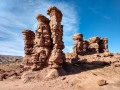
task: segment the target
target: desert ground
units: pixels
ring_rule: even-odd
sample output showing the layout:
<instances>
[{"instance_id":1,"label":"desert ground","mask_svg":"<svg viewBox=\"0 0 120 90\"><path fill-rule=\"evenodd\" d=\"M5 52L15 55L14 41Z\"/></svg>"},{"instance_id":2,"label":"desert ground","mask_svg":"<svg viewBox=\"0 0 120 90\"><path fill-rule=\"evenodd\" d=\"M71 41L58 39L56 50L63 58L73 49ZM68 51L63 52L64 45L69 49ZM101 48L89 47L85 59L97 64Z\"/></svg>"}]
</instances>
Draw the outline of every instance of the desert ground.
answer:
<instances>
[{"instance_id":1,"label":"desert ground","mask_svg":"<svg viewBox=\"0 0 120 90\"><path fill-rule=\"evenodd\" d=\"M60 76L56 78L48 79L44 78L50 69L49 67L39 71L32 71L25 69L24 70L22 64L21 66L22 58L23 57L18 57L12 56L15 58L10 58L11 56L6 56L0 55L0 90L120 90L120 54L112 54L106 55L102 53L103 54L95 54L91 55L79 56L79 62L75 64L70 63L72 62L71 57L73 56L69 53L66 53L66 62L67 62L64 66L64 68L67 73L65 76ZM105 83L103 82L100 83L101 80L105 81ZM7 60L7 62L4 61ZM26 76L23 75L25 74Z\"/></svg>"}]
</instances>

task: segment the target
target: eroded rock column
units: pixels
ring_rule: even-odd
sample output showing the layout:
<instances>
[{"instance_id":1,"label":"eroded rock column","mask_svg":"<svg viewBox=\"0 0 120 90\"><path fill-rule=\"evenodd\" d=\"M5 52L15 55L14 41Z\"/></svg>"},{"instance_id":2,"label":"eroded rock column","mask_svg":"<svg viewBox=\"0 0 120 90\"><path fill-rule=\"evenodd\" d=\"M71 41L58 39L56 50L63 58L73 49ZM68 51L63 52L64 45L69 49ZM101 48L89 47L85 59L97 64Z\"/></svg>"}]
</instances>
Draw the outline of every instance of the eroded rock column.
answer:
<instances>
[{"instance_id":1,"label":"eroded rock column","mask_svg":"<svg viewBox=\"0 0 120 90\"><path fill-rule=\"evenodd\" d=\"M48 59L50 54L51 42L51 34L49 26L49 19L42 15L43 14L38 14L36 17L37 21L38 19L38 24L37 29L35 33L35 38L34 45L35 43L33 53L34 53L32 57L33 64L34 64L32 68L32 69L41 68L42 68L48 64Z\"/></svg>"},{"instance_id":2,"label":"eroded rock column","mask_svg":"<svg viewBox=\"0 0 120 90\"><path fill-rule=\"evenodd\" d=\"M48 11L48 15L50 15L50 24L49 22L51 32L51 36L53 43L52 53L50 59L49 58L49 63L52 67L53 68L60 68L61 67L63 62L64 62L65 58L64 59L65 56L62 50L63 48L64 50L64 44L62 40L63 32L63 25L61 25L62 15L61 11L55 7L53 6L49 8Z\"/></svg>"},{"instance_id":3,"label":"eroded rock column","mask_svg":"<svg viewBox=\"0 0 120 90\"><path fill-rule=\"evenodd\" d=\"M52 46L52 50L51 55L49 59L49 64L52 70L50 71L46 77L48 78L52 78L57 77L63 75L65 75L66 74L62 66L63 66L63 64L65 61L65 55L62 50L64 49L64 44L62 40L63 32L63 25L61 25L62 15L61 11L55 7L53 6L49 8L48 11L48 15L50 15L50 24L49 22L51 32Z\"/></svg>"},{"instance_id":4,"label":"eroded rock column","mask_svg":"<svg viewBox=\"0 0 120 90\"><path fill-rule=\"evenodd\" d=\"M83 35L78 33L76 34L74 34L73 37L74 40L73 51L75 57L78 57L78 55L83 55Z\"/></svg>"},{"instance_id":5,"label":"eroded rock column","mask_svg":"<svg viewBox=\"0 0 120 90\"><path fill-rule=\"evenodd\" d=\"M24 48L25 56L24 57L23 64L28 65L32 65L32 60L31 59L33 52L34 43L35 35L33 31L29 30L25 30L22 32L24 36L24 46L25 44Z\"/></svg>"}]
</instances>

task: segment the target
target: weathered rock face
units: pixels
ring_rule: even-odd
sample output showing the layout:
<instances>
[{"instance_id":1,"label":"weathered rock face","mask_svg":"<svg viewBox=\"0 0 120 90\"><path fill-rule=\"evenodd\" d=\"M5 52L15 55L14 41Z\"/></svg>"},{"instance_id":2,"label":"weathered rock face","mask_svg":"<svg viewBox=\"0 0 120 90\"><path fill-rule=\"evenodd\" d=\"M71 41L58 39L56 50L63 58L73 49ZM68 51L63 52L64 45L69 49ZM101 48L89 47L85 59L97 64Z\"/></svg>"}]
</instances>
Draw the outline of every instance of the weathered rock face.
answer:
<instances>
[{"instance_id":1,"label":"weathered rock face","mask_svg":"<svg viewBox=\"0 0 120 90\"><path fill-rule=\"evenodd\" d=\"M31 64L31 61L30 60L32 56L33 52L34 43L35 35L33 31L29 30L25 30L22 32L24 36L24 44L25 44L24 48L25 54L23 63L26 64Z\"/></svg>"},{"instance_id":2,"label":"weathered rock face","mask_svg":"<svg viewBox=\"0 0 120 90\"><path fill-rule=\"evenodd\" d=\"M75 42L73 46L73 53L76 55L74 56L78 55L93 54L97 53L101 53L108 52L108 39L106 38L94 37L87 39L89 40L85 40L83 39L83 35L81 34L75 34L74 33L73 38Z\"/></svg>"},{"instance_id":3,"label":"weathered rock face","mask_svg":"<svg viewBox=\"0 0 120 90\"><path fill-rule=\"evenodd\" d=\"M51 35L52 33L51 37L53 42L53 46L52 53L49 59L49 63L52 67L53 68L59 68L62 64L65 58L64 59L65 56L62 50L63 48L64 50L64 44L62 40L63 32L63 25L61 25L62 15L61 11L59 10L55 7L50 7L48 10L48 15L50 15L50 22L49 26L50 24Z\"/></svg>"},{"instance_id":4,"label":"weathered rock face","mask_svg":"<svg viewBox=\"0 0 120 90\"><path fill-rule=\"evenodd\" d=\"M99 43L100 47L100 49L99 47L100 52L108 52L109 51L108 48L108 39L106 38L102 38L104 39L101 39Z\"/></svg>"},{"instance_id":5,"label":"weathered rock face","mask_svg":"<svg viewBox=\"0 0 120 90\"><path fill-rule=\"evenodd\" d=\"M75 55L76 58L78 54L79 55L83 55L83 35L78 33L79 34L75 34L74 33L73 38L75 42L73 46L73 51Z\"/></svg>"},{"instance_id":6,"label":"weathered rock face","mask_svg":"<svg viewBox=\"0 0 120 90\"><path fill-rule=\"evenodd\" d=\"M83 43L83 54L87 54L86 53L88 50L89 42L86 40L84 40Z\"/></svg>"},{"instance_id":7,"label":"weathered rock face","mask_svg":"<svg viewBox=\"0 0 120 90\"><path fill-rule=\"evenodd\" d=\"M43 14L38 14L36 17L37 21L38 19L38 24L37 29L35 33L34 47L33 52L32 61L34 65L34 68L37 66L35 65L40 66L41 69L44 65L47 65L47 60L49 56L50 52L51 42L51 34L49 26L49 19L42 15Z\"/></svg>"},{"instance_id":8,"label":"weathered rock face","mask_svg":"<svg viewBox=\"0 0 120 90\"><path fill-rule=\"evenodd\" d=\"M25 30L23 31L25 46L25 51L24 64L32 66L31 70L32 69L34 70L43 68L49 65L53 68L56 69L62 67L62 65L65 60L65 56L62 50L63 48L64 50L64 44L62 40L63 32L63 25L61 25L62 15L61 11L55 7L53 6L48 9L48 15L50 15L50 20L43 15L42 14L38 14L36 17L36 18L38 21L37 31L36 29L35 33L29 30Z\"/></svg>"},{"instance_id":9,"label":"weathered rock face","mask_svg":"<svg viewBox=\"0 0 120 90\"><path fill-rule=\"evenodd\" d=\"M90 53L99 53L99 47L100 37L93 37L88 39L89 44L88 48Z\"/></svg>"}]
</instances>

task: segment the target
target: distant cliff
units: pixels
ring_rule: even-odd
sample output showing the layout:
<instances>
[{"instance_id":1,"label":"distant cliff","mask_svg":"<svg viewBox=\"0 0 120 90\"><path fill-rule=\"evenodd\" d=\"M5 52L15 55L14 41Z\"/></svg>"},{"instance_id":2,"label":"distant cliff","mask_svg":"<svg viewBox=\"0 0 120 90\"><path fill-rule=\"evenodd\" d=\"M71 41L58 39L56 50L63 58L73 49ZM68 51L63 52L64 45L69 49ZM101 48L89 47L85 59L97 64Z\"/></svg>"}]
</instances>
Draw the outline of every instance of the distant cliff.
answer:
<instances>
[{"instance_id":1,"label":"distant cliff","mask_svg":"<svg viewBox=\"0 0 120 90\"><path fill-rule=\"evenodd\" d=\"M22 56L18 56L6 55L0 55L0 62L14 62L18 61L19 62L23 60L23 57Z\"/></svg>"}]
</instances>

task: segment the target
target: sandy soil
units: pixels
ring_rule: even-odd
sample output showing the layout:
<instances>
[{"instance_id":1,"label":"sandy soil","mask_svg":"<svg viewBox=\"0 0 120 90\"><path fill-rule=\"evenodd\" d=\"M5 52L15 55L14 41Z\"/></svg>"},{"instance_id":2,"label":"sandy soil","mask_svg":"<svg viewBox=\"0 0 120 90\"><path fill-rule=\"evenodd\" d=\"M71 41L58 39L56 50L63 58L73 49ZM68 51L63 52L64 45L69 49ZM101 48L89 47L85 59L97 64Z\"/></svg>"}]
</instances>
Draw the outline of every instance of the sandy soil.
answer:
<instances>
[{"instance_id":1,"label":"sandy soil","mask_svg":"<svg viewBox=\"0 0 120 90\"><path fill-rule=\"evenodd\" d=\"M109 56L105 57L101 54L102 55L92 55L80 56L80 63L76 65L68 64L67 64L65 69L67 73L67 75L58 77L53 79L47 80L49 79L36 78L32 78L30 79L26 82L24 82L24 80L20 78L22 74L29 72L27 71L22 72L21 68L20 63L2 64L0 66L1 71L0 74L3 74L3 70L2 72L3 69L5 74L5 72L11 77L8 77L2 81L0 81L0 90L120 90L120 65L119 67L120 59L120 55L116 54L113 55L115 56ZM45 69L34 73L40 73L39 75L44 77L44 75L50 70L47 68ZM100 80L103 79L107 81L107 84L99 87L98 82ZM17 71L18 75L17 77L11 72L16 71ZM70 56L68 55L67 59L69 59ZM103 63L105 61L108 63ZM69 65L69 69L68 67Z\"/></svg>"}]
</instances>

